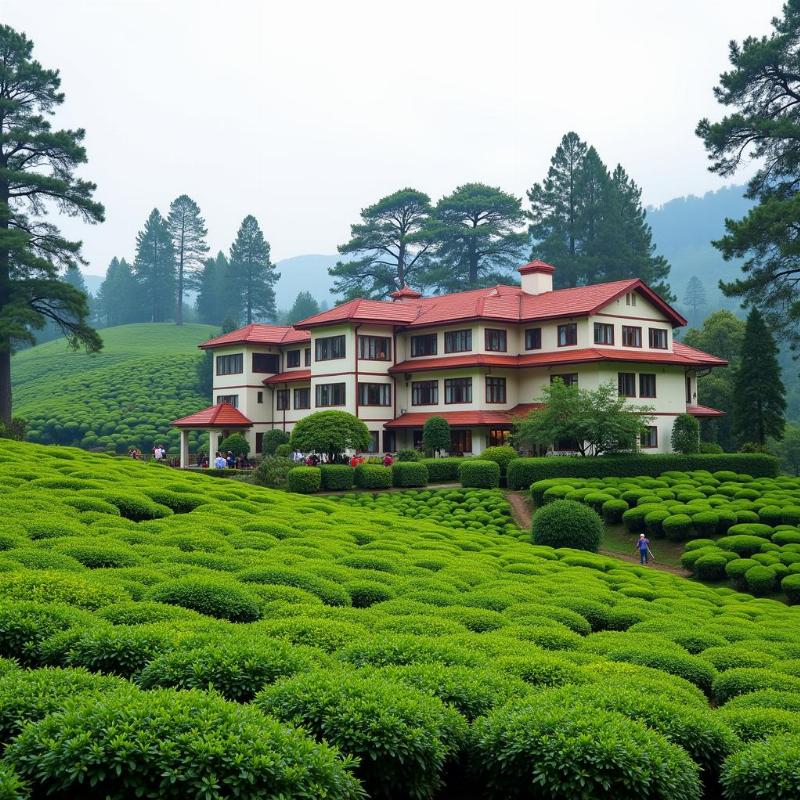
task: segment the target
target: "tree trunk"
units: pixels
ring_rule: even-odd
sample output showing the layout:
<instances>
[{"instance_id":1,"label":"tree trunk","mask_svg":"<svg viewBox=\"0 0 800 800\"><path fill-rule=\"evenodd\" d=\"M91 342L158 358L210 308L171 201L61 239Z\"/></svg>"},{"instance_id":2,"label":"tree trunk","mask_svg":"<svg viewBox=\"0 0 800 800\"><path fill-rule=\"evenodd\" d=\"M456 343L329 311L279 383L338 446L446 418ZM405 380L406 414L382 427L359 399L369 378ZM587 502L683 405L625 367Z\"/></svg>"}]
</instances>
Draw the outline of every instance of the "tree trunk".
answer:
<instances>
[{"instance_id":1,"label":"tree trunk","mask_svg":"<svg viewBox=\"0 0 800 800\"><path fill-rule=\"evenodd\" d=\"M11 363L11 340L5 337L0 337L0 421L6 425L10 425L12 418ZM0 315L3 312L11 297L10 255L7 248L0 248ZM7 235L9 227L9 221L8 214L1 209L8 209L8 185L0 185L0 232Z\"/></svg>"},{"instance_id":2,"label":"tree trunk","mask_svg":"<svg viewBox=\"0 0 800 800\"><path fill-rule=\"evenodd\" d=\"M3 340L0 343L0 422L10 427L12 417L11 367L11 358L10 343Z\"/></svg>"},{"instance_id":3,"label":"tree trunk","mask_svg":"<svg viewBox=\"0 0 800 800\"><path fill-rule=\"evenodd\" d=\"M176 321L176 325L180 326L183 324L182 313L182 304L184 289L183 290L184 276L183 251L181 253L178 270L177 291Z\"/></svg>"}]
</instances>

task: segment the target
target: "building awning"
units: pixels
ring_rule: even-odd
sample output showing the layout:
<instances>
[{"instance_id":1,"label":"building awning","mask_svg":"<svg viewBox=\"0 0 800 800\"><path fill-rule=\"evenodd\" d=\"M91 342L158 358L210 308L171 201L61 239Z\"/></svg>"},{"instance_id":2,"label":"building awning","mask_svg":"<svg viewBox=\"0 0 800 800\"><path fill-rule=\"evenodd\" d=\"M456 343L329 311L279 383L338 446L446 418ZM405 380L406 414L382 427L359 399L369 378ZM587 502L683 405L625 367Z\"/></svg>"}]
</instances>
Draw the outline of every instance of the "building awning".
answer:
<instances>
[{"instance_id":1,"label":"building awning","mask_svg":"<svg viewBox=\"0 0 800 800\"><path fill-rule=\"evenodd\" d=\"M724 416L726 412L714 408L701 405L687 405L686 410L686 414L700 418L708 418Z\"/></svg>"},{"instance_id":2,"label":"building awning","mask_svg":"<svg viewBox=\"0 0 800 800\"><path fill-rule=\"evenodd\" d=\"M207 429L218 428L222 429L239 428L251 428L254 423L236 409L233 405L226 403L219 403L188 416L175 420L170 424L174 427L192 429Z\"/></svg>"},{"instance_id":3,"label":"building awning","mask_svg":"<svg viewBox=\"0 0 800 800\"><path fill-rule=\"evenodd\" d=\"M296 382L308 382L311 378L311 369L303 369L301 370L295 370L278 373L267 378L262 381L265 385L271 385Z\"/></svg>"},{"instance_id":4,"label":"building awning","mask_svg":"<svg viewBox=\"0 0 800 800\"><path fill-rule=\"evenodd\" d=\"M403 414L397 418L386 423L384 427L388 429L409 428L422 428L427 420L432 417L442 417L453 427L486 427L509 428L522 416L534 409L541 408L542 404L531 403L520 404L508 410L488 411L425 412L415 412Z\"/></svg>"}]
</instances>

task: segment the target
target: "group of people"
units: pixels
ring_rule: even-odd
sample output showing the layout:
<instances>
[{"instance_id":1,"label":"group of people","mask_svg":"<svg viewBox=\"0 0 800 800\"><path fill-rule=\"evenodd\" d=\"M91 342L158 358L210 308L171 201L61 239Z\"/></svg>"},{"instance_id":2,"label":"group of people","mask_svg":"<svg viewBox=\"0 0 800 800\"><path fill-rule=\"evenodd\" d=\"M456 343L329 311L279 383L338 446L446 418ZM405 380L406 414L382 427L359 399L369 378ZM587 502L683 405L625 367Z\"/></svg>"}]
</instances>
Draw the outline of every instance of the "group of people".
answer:
<instances>
[{"instance_id":1,"label":"group of people","mask_svg":"<svg viewBox=\"0 0 800 800\"><path fill-rule=\"evenodd\" d=\"M221 469L229 468L232 469L248 469L253 466L245 454L235 455L230 449L224 456L219 450L216 453L213 464L214 468ZM198 465L204 468L209 468L209 463L208 458L204 457L202 462Z\"/></svg>"},{"instance_id":2,"label":"group of people","mask_svg":"<svg viewBox=\"0 0 800 800\"><path fill-rule=\"evenodd\" d=\"M349 457L343 456L334 459L330 462L324 455L322 458L315 453L305 456L298 451L294 451L291 456L292 460L296 463L308 466L317 466L323 463L337 463L346 464L354 468L363 463L367 460L363 454L356 453ZM384 454L382 462L384 466L391 466L394 462L394 458L390 452Z\"/></svg>"}]
</instances>

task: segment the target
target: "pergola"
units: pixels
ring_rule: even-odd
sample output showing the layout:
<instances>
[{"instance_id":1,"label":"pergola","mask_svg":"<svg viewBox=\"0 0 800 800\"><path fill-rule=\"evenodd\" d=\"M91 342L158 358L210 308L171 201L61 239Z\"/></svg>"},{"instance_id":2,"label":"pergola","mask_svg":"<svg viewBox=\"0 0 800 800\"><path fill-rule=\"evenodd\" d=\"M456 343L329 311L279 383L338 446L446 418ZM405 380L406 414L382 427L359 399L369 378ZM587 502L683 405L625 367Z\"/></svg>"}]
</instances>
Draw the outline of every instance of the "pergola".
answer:
<instances>
[{"instance_id":1,"label":"pergola","mask_svg":"<svg viewBox=\"0 0 800 800\"><path fill-rule=\"evenodd\" d=\"M189 457L188 436L189 430L201 430L209 432L209 466L213 463L214 454L217 448L219 432L227 436L231 430L245 431L253 427L253 422L246 417L233 406L227 403L220 403L174 421L170 424L180 430L180 468L188 467Z\"/></svg>"}]
</instances>

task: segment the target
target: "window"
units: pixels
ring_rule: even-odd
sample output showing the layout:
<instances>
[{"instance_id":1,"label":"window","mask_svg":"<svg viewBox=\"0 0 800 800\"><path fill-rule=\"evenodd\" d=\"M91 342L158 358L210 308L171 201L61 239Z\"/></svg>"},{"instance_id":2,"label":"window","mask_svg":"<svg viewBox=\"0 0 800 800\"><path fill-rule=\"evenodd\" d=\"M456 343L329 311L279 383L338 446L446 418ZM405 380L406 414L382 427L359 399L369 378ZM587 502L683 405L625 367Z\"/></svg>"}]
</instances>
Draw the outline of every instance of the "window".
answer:
<instances>
[{"instance_id":1,"label":"window","mask_svg":"<svg viewBox=\"0 0 800 800\"><path fill-rule=\"evenodd\" d=\"M252 354L252 371L256 373L268 373L272 374L280 372L280 358L278 354L257 353Z\"/></svg>"},{"instance_id":2,"label":"window","mask_svg":"<svg viewBox=\"0 0 800 800\"><path fill-rule=\"evenodd\" d=\"M636 377L635 373L618 373L618 395L624 397L636 397Z\"/></svg>"},{"instance_id":3,"label":"window","mask_svg":"<svg viewBox=\"0 0 800 800\"><path fill-rule=\"evenodd\" d=\"M692 404L691 378L687 373L685 381L686 404Z\"/></svg>"},{"instance_id":4,"label":"window","mask_svg":"<svg viewBox=\"0 0 800 800\"><path fill-rule=\"evenodd\" d=\"M436 355L438 351L437 340L437 333L414 336L411 337L411 356L414 357Z\"/></svg>"},{"instance_id":5,"label":"window","mask_svg":"<svg viewBox=\"0 0 800 800\"><path fill-rule=\"evenodd\" d=\"M550 381L551 385L556 379L561 379L565 385L570 386L574 385L578 385L578 373L571 373L567 374L555 374L550 376Z\"/></svg>"},{"instance_id":6,"label":"window","mask_svg":"<svg viewBox=\"0 0 800 800\"><path fill-rule=\"evenodd\" d=\"M642 347L642 331L641 327L629 326L622 325L622 345L628 347Z\"/></svg>"},{"instance_id":7,"label":"window","mask_svg":"<svg viewBox=\"0 0 800 800\"><path fill-rule=\"evenodd\" d=\"M287 351L286 356L286 364L287 368L294 368L300 366L300 350L295 350Z\"/></svg>"},{"instance_id":8,"label":"window","mask_svg":"<svg viewBox=\"0 0 800 800\"><path fill-rule=\"evenodd\" d=\"M369 336L358 336L358 358L362 360L371 360L386 361L391 360L391 339L387 337Z\"/></svg>"},{"instance_id":9,"label":"window","mask_svg":"<svg viewBox=\"0 0 800 800\"><path fill-rule=\"evenodd\" d=\"M392 430L383 430L383 446L384 452L388 452L390 453L396 451L396 431Z\"/></svg>"},{"instance_id":10,"label":"window","mask_svg":"<svg viewBox=\"0 0 800 800\"><path fill-rule=\"evenodd\" d=\"M218 395L216 400L217 404L224 403L231 404L234 408L238 408L238 394L233 394L231 395Z\"/></svg>"},{"instance_id":11,"label":"window","mask_svg":"<svg viewBox=\"0 0 800 800\"><path fill-rule=\"evenodd\" d=\"M257 432L255 435L255 449L257 453L263 453L263 436L264 436L263 432Z\"/></svg>"},{"instance_id":12,"label":"window","mask_svg":"<svg viewBox=\"0 0 800 800\"><path fill-rule=\"evenodd\" d=\"M280 411L281 410L287 410L289 407L289 389L280 389L276 391L276 409Z\"/></svg>"},{"instance_id":13,"label":"window","mask_svg":"<svg viewBox=\"0 0 800 800\"><path fill-rule=\"evenodd\" d=\"M423 438L422 440L423 433L423 429L412 429L412 439L413 449L417 450L421 450L423 446Z\"/></svg>"},{"instance_id":14,"label":"window","mask_svg":"<svg viewBox=\"0 0 800 800\"><path fill-rule=\"evenodd\" d=\"M259 404L263 404L263 393L264 392L261 391L257 392L257 403Z\"/></svg>"},{"instance_id":15,"label":"window","mask_svg":"<svg viewBox=\"0 0 800 800\"><path fill-rule=\"evenodd\" d=\"M613 324L600 323L594 322L594 343L597 344L614 345L614 328Z\"/></svg>"},{"instance_id":16,"label":"window","mask_svg":"<svg viewBox=\"0 0 800 800\"><path fill-rule=\"evenodd\" d=\"M637 302L636 303L637 297L635 292L631 292L626 294L626 305L631 306L636 306Z\"/></svg>"},{"instance_id":17,"label":"window","mask_svg":"<svg viewBox=\"0 0 800 800\"><path fill-rule=\"evenodd\" d=\"M534 328L525 330L525 349L528 350L541 349L542 345L542 332L541 328Z\"/></svg>"},{"instance_id":18,"label":"window","mask_svg":"<svg viewBox=\"0 0 800 800\"><path fill-rule=\"evenodd\" d=\"M577 344L577 323L569 323L558 326L558 346L569 346Z\"/></svg>"},{"instance_id":19,"label":"window","mask_svg":"<svg viewBox=\"0 0 800 800\"><path fill-rule=\"evenodd\" d=\"M216 375L238 374L243 372L243 353L236 354L216 356Z\"/></svg>"},{"instance_id":20,"label":"window","mask_svg":"<svg viewBox=\"0 0 800 800\"><path fill-rule=\"evenodd\" d=\"M444 337L444 353L464 352L472 350L472 332L470 328L462 330L445 332Z\"/></svg>"},{"instance_id":21,"label":"window","mask_svg":"<svg viewBox=\"0 0 800 800\"><path fill-rule=\"evenodd\" d=\"M661 329L649 328L649 347L655 349L668 349L668 337L666 329Z\"/></svg>"},{"instance_id":22,"label":"window","mask_svg":"<svg viewBox=\"0 0 800 800\"><path fill-rule=\"evenodd\" d=\"M507 352L507 334L506 330L500 329L485 329L485 348L487 351L502 352Z\"/></svg>"},{"instance_id":23,"label":"window","mask_svg":"<svg viewBox=\"0 0 800 800\"><path fill-rule=\"evenodd\" d=\"M656 398L656 374L639 374L639 396L642 398Z\"/></svg>"},{"instance_id":24,"label":"window","mask_svg":"<svg viewBox=\"0 0 800 800\"><path fill-rule=\"evenodd\" d=\"M345 335L336 335L338 336L316 338L315 343L316 348L315 359L317 362L321 361L345 358L346 354L346 339Z\"/></svg>"},{"instance_id":25,"label":"window","mask_svg":"<svg viewBox=\"0 0 800 800\"><path fill-rule=\"evenodd\" d=\"M640 436L640 446L643 448L656 448L658 445L658 430L656 426L647 426Z\"/></svg>"},{"instance_id":26,"label":"window","mask_svg":"<svg viewBox=\"0 0 800 800\"><path fill-rule=\"evenodd\" d=\"M488 440L489 446L502 446L510 443L511 431L507 429L490 429L488 433Z\"/></svg>"},{"instance_id":27,"label":"window","mask_svg":"<svg viewBox=\"0 0 800 800\"><path fill-rule=\"evenodd\" d=\"M310 409L310 388L301 388L299 389L294 389L294 409Z\"/></svg>"},{"instance_id":28,"label":"window","mask_svg":"<svg viewBox=\"0 0 800 800\"><path fill-rule=\"evenodd\" d=\"M445 379L444 383L445 387L445 404L472 403L472 378L455 378L453 379Z\"/></svg>"},{"instance_id":29,"label":"window","mask_svg":"<svg viewBox=\"0 0 800 800\"><path fill-rule=\"evenodd\" d=\"M358 389L359 405L366 406L391 406L391 384L385 383L358 383Z\"/></svg>"},{"instance_id":30,"label":"window","mask_svg":"<svg viewBox=\"0 0 800 800\"><path fill-rule=\"evenodd\" d=\"M370 438L370 442L367 449L367 452L372 453L377 453L379 450L379 431L369 431Z\"/></svg>"},{"instance_id":31,"label":"window","mask_svg":"<svg viewBox=\"0 0 800 800\"><path fill-rule=\"evenodd\" d=\"M345 405L345 383L322 384L318 384L315 388L315 405L319 407L340 406Z\"/></svg>"},{"instance_id":32,"label":"window","mask_svg":"<svg viewBox=\"0 0 800 800\"><path fill-rule=\"evenodd\" d=\"M451 452L460 454L471 453L472 451L472 431L468 429L464 430L451 430Z\"/></svg>"},{"instance_id":33,"label":"window","mask_svg":"<svg viewBox=\"0 0 800 800\"><path fill-rule=\"evenodd\" d=\"M486 403L506 403L506 378L502 377L486 377Z\"/></svg>"},{"instance_id":34,"label":"window","mask_svg":"<svg viewBox=\"0 0 800 800\"><path fill-rule=\"evenodd\" d=\"M430 380L426 381L412 382L412 406L425 405L434 405L438 404L438 380Z\"/></svg>"},{"instance_id":35,"label":"window","mask_svg":"<svg viewBox=\"0 0 800 800\"><path fill-rule=\"evenodd\" d=\"M304 352L304 365L307 367L311 365L311 348L306 348Z\"/></svg>"}]
</instances>

